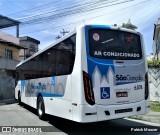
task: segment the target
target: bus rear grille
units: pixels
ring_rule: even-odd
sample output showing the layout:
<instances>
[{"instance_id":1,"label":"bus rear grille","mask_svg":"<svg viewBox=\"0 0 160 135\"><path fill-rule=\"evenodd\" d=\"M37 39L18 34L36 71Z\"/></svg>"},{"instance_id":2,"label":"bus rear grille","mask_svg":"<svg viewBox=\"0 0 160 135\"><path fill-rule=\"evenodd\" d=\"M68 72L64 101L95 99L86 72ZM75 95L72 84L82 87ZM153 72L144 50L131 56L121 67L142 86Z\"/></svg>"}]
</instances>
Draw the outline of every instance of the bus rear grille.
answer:
<instances>
[{"instance_id":1,"label":"bus rear grille","mask_svg":"<svg viewBox=\"0 0 160 135\"><path fill-rule=\"evenodd\" d=\"M115 110L115 114L121 113L132 112L134 110L131 108L127 108L129 109L125 109Z\"/></svg>"}]
</instances>

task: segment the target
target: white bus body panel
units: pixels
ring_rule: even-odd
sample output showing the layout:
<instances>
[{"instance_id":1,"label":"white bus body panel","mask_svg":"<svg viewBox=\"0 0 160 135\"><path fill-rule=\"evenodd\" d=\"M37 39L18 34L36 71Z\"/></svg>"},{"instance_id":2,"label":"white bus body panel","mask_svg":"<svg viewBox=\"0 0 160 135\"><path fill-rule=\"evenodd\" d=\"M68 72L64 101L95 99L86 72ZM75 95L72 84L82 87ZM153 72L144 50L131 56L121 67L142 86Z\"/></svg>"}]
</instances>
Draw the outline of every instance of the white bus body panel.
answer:
<instances>
[{"instance_id":1,"label":"white bus body panel","mask_svg":"<svg viewBox=\"0 0 160 135\"><path fill-rule=\"evenodd\" d=\"M142 50L142 54L143 58L141 60L127 61L123 61L123 66L120 66L122 65L116 63L116 60L113 60L113 64L115 68L115 69L114 73L111 68L109 68L107 74L107 78L102 76L98 70L95 67L94 76L91 76L92 79L94 77L92 84L93 83L93 88L95 99L95 105L92 106L87 103L85 99L83 83L82 71L84 71L88 73L88 66L87 68L88 60L87 62L86 43L85 34L81 34L81 39L78 40L82 43L81 61L83 62L81 66L82 67L81 74L82 80L81 85L81 89L82 97L79 104L80 108L80 115L79 122L90 122L107 120L112 119L121 118L134 115L144 114L148 112L149 110L149 96L147 100L144 99L145 84L145 80L144 75L148 72L146 64L146 62L143 39L142 38L141 34L135 32L137 34L139 34L142 40L141 39ZM131 76L137 76L140 74L142 76L143 80L138 82L120 85L115 85L115 79L114 74L125 74L126 70ZM105 86L110 87L110 95L112 95L112 98L106 100L104 99L100 99L100 92L97 90L101 87L107 87ZM125 97L117 98L115 94L117 90L120 91L127 91L128 93L128 98ZM117 110L124 109L127 109L130 108L133 110L130 112L121 113L115 114L116 109ZM142 89L138 90L134 90L136 86L142 86ZM110 112L110 116L107 116L104 112L108 110ZM84 29L80 29L78 30L82 32L80 33L85 33ZM137 111L137 107L141 107L140 111ZM90 113L94 115L87 115L85 114ZM76 114L78 115L78 110ZM134 32L127 30L130 32ZM141 69L141 71L138 70ZM135 71L137 72L132 72ZM76 121L78 120L77 118Z\"/></svg>"},{"instance_id":2,"label":"white bus body panel","mask_svg":"<svg viewBox=\"0 0 160 135\"><path fill-rule=\"evenodd\" d=\"M95 69L94 77L93 81L95 85L93 85L93 89L95 98L95 105L89 105L86 101L84 93L83 75L83 71L88 72L88 66L86 44L85 30L84 25L76 28L76 52L74 66L71 75L61 76L54 77L57 79L57 83L55 87L62 85L64 87L62 92L60 92L63 96L59 97L55 97L49 96L47 97L43 96L44 101L45 105L45 111L46 113L67 119L79 122L93 122L121 118L129 116L147 113L149 110L148 105L149 107L149 99L144 101L144 89L139 91L133 91L134 85L140 85L144 86L144 81L136 83L132 83L123 85L114 85L115 81L114 80L114 72L121 73L121 66L114 61L113 62L114 66L116 66L118 70L113 71L110 67L107 73L107 77L105 78L100 75L98 70ZM112 98L105 100L100 99L100 94L97 88L102 87L107 87L105 86L112 88L110 95L115 95L116 89L121 89L123 90L129 87L128 92L129 97L128 102L123 102L127 99L124 97L118 99L116 96L112 96ZM21 101L37 109L37 95L30 97L25 97L25 88L23 91L21 81L19 81L15 89L15 98L18 99L18 91L21 90ZM47 85L51 83L51 77L47 78L33 80L33 82L36 87L40 81ZM132 112L120 113L115 114L115 110L124 109L128 108L132 108L133 110ZM128 69L133 67L129 67L130 64L135 64L131 61L124 61L124 65L128 67ZM146 63L144 59L138 62L134 63L136 64L144 63L142 65ZM54 93L55 89L49 88L50 93ZM109 111L111 115L107 116L105 113L105 111ZM137 112L137 107L141 107L141 111ZM146 67L143 67L147 73L147 64ZM144 50L143 42L142 40L142 50ZM132 72L134 68L129 71L129 73ZM144 52L143 57L145 57ZM92 115L85 115L90 114Z\"/></svg>"}]
</instances>

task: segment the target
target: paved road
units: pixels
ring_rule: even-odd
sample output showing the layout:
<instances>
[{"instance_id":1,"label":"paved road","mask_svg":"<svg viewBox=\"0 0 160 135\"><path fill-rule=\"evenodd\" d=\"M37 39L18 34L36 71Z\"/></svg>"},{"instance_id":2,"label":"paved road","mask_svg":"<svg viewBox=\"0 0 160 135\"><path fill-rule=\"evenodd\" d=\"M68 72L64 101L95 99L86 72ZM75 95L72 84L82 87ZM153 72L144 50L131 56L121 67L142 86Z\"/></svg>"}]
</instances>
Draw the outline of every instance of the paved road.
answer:
<instances>
[{"instance_id":1,"label":"paved road","mask_svg":"<svg viewBox=\"0 0 160 135\"><path fill-rule=\"evenodd\" d=\"M107 132L109 132L108 134L115 134L126 135L131 134L135 135L138 134L147 135L145 134L152 135L160 135L160 132L130 132L131 128L133 129L140 128L138 129L150 128L154 128L150 126L159 126L160 128L160 124L157 124L146 122L135 120L125 119L121 119L103 122L87 124L82 124L66 120L51 116L47 116L47 117L44 121L40 120L36 114L36 110L29 107L25 105L26 106L20 106L16 103L12 104L6 105L1 105L0 108L0 125L3 126L47 126L51 127L49 129L55 132L48 132L44 135L59 134L59 135L66 134L71 134L69 135L78 134L89 134L89 133L93 135L96 134L107 134ZM10 133L10 135L20 135L23 133ZM34 135L44 134L44 133L32 133ZM0 135L3 134L3 135L8 133L0 133ZM31 133L27 134L31 135Z\"/></svg>"}]
</instances>

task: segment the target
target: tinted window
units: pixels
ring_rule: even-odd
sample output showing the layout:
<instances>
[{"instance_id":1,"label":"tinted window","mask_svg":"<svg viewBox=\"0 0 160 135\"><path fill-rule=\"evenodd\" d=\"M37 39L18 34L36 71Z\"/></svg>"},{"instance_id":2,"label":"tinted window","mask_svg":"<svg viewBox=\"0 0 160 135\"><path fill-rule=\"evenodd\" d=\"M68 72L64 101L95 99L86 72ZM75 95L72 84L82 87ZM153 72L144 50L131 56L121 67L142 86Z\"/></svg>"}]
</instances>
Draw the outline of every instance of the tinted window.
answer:
<instances>
[{"instance_id":1,"label":"tinted window","mask_svg":"<svg viewBox=\"0 0 160 135\"><path fill-rule=\"evenodd\" d=\"M56 51L57 49L56 54L56 75L64 75L71 74L71 71L72 73L75 57L75 53L76 39L76 35L73 36L65 40L56 46L55 47Z\"/></svg>"},{"instance_id":2,"label":"tinted window","mask_svg":"<svg viewBox=\"0 0 160 135\"><path fill-rule=\"evenodd\" d=\"M34 58L33 57L34 65L34 78L42 78L43 76L43 63L44 57L44 53L43 53L41 54L40 54Z\"/></svg>"},{"instance_id":3,"label":"tinted window","mask_svg":"<svg viewBox=\"0 0 160 135\"><path fill-rule=\"evenodd\" d=\"M76 35L74 35L72 36L60 43L56 45L51 48L40 54L34 58L17 67L16 72L16 79L23 80L38 78L54 76L59 75L64 75L71 74L71 71L72 73L75 57L75 53L76 39Z\"/></svg>"},{"instance_id":4,"label":"tinted window","mask_svg":"<svg viewBox=\"0 0 160 135\"><path fill-rule=\"evenodd\" d=\"M53 47L44 52L43 68L43 76L46 77L51 76L55 76L56 74L56 51Z\"/></svg>"},{"instance_id":5,"label":"tinted window","mask_svg":"<svg viewBox=\"0 0 160 135\"><path fill-rule=\"evenodd\" d=\"M89 32L89 43L90 55L93 57L101 58L106 59L113 59L130 60L137 60L142 58L142 53L141 49L140 36L136 34L115 30L96 29L90 29Z\"/></svg>"},{"instance_id":6,"label":"tinted window","mask_svg":"<svg viewBox=\"0 0 160 135\"><path fill-rule=\"evenodd\" d=\"M19 78L22 80L25 80L34 78L34 61L32 60L30 61L29 61L26 63L25 63L18 67Z\"/></svg>"}]
</instances>

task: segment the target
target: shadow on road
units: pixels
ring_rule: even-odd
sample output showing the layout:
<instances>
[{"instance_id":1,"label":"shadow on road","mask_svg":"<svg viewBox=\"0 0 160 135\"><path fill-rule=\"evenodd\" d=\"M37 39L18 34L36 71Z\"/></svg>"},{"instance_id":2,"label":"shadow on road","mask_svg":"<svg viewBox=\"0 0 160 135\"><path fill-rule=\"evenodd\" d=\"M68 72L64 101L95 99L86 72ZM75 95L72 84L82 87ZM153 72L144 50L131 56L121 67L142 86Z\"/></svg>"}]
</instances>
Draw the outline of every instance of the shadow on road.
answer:
<instances>
[{"instance_id":1,"label":"shadow on road","mask_svg":"<svg viewBox=\"0 0 160 135\"><path fill-rule=\"evenodd\" d=\"M66 133L71 135L76 134L90 134L94 135L105 134L115 134L126 135L130 134L134 135L138 134L147 135L145 134L155 135L159 135L155 132L151 133L147 132L131 132L131 128L140 128L138 129L145 128L149 128L149 126L147 125L136 122L131 121L123 119L112 120L108 121L101 122L89 123L79 123L63 119L51 116L49 116L50 121L48 122L58 129Z\"/></svg>"},{"instance_id":2,"label":"shadow on road","mask_svg":"<svg viewBox=\"0 0 160 135\"><path fill-rule=\"evenodd\" d=\"M134 135L139 134L144 135L148 134L149 135L157 135L160 133L156 132L131 132L131 128L137 129L136 128L142 129L147 128L155 128L157 127L152 127L141 123L130 121L125 119L121 119L106 121L102 122L88 123L79 123L68 120L53 116L49 115L46 115L45 121L49 123L53 126L55 130L59 132L63 132L67 134L73 135L78 134L76 135L83 134L90 134L94 135L107 134L113 134L126 135L130 134ZM24 105L23 103L22 107L23 107L31 112L36 115L37 115L37 110L27 105Z\"/></svg>"}]
</instances>

